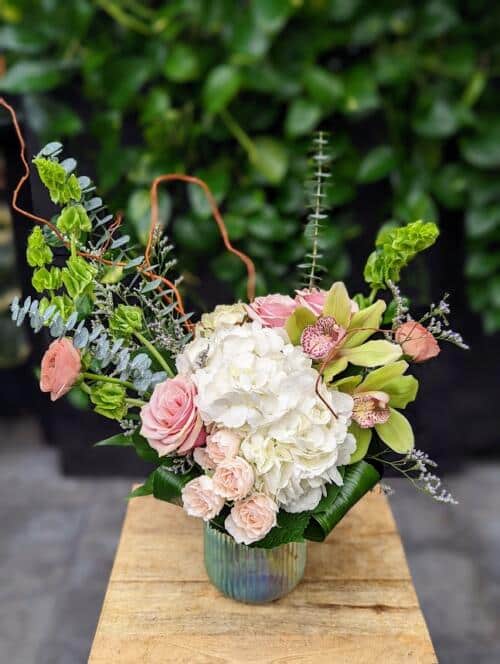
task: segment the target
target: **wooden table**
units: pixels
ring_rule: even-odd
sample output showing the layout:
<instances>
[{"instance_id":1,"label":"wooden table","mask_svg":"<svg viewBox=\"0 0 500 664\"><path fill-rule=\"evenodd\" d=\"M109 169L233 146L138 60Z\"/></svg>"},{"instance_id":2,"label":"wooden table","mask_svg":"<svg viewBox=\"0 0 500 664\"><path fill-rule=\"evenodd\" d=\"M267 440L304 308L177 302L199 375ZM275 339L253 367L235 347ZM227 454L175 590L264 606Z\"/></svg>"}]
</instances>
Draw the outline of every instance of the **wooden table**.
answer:
<instances>
[{"instance_id":1,"label":"wooden table","mask_svg":"<svg viewBox=\"0 0 500 664\"><path fill-rule=\"evenodd\" d=\"M351 511L323 544L309 543L308 561L304 580L290 595L272 604L257 606L244 605L225 598L208 582L203 563L202 526L200 521L186 516L181 509L149 497L137 498L130 502L89 660L93 664L109 663L161 664L165 662L210 664L243 663L366 663L438 662L433 648L411 579L400 538L386 497L372 491Z\"/></svg>"}]
</instances>

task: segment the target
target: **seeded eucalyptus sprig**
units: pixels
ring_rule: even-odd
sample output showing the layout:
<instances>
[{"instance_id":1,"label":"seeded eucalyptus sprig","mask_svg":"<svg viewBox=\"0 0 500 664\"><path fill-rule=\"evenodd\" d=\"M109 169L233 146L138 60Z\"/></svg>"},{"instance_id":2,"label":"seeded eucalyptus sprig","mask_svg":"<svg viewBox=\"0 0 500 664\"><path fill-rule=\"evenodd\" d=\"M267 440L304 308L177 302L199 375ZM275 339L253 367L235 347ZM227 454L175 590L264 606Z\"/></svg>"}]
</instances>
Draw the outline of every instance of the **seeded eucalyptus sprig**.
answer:
<instances>
[{"instance_id":1,"label":"seeded eucalyptus sprig","mask_svg":"<svg viewBox=\"0 0 500 664\"><path fill-rule=\"evenodd\" d=\"M311 289L320 284L322 272L326 272L326 268L321 263L323 256L320 252L319 245L321 231L324 221L328 218L327 209L328 211L326 188L327 182L331 175L329 171L329 164L331 160L328 151L328 141L325 132L318 131L313 139L313 151L312 158L313 170L311 180L306 183L306 191L308 202L308 222L305 233L309 243L307 252L305 256L305 261L298 266L302 273L303 287Z\"/></svg>"}]
</instances>

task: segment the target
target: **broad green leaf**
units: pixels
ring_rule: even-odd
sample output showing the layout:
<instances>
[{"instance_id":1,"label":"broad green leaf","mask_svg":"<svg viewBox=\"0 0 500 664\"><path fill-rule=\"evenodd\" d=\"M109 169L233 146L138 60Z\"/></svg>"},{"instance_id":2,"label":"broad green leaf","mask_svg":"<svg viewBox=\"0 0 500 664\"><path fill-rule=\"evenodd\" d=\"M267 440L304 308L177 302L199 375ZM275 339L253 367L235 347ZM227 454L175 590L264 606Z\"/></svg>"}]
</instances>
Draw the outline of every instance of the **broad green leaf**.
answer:
<instances>
[{"instance_id":1,"label":"broad green leaf","mask_svg":"<svg viewBox=\"0 0 500 664\"><path fill-rule=\"evenodd\" d=\"M344 91L344 87L340 77L318 66L311 66L306 69L303 78L303 82L307 92L312 99L322 106L328 108L334 107L342 97Z\"/></svg>"},{"instance_id":2,"label":"broad green leaf","mask_svg":"<svg viewBox=\"0 0 500 664\"><path fill-rule=\"evenodd\" d=\"M322 112L321 107L314 102L304 98L300 98L293 101L288 110L285 120L285 130L287 135L291 137L301 136L309 133L314 130L321 117Z\"/></svg>"},{"instance_id":3,"label":"broad green leaf","mask_svg":"<svg viewBox=\"0 0 500 664\"><path fill-rule=\"evenodd\" d=\"M251 155L251 161L254 167L273 184L278 184L283 178L286 172L288 165L288 154L285 145L272 137L258 137L254 143L254 151Z\"/></svg>"},{"instance_id":4,"label":"broad green leaf","mask_svg":"<svg viewBox=\"0 0 500 664\"><path fill-rule=\"evenodd\" d=\"M374 149L365 156L360 165L357 176L358 183L371 183L386 177L396 166L396 157L393 148L387 145L382 145Z\"/></svg>"},{"instance_id":5,"label":"broad green leaf","mask_svg":"<svg viewBox=\"0 0 500 664\"><path fill-rule=\"evenodd\" d=\"M326 297L322 315L333 317L338 325L346 329L348 328L351 317L351 302L346 288L343 282L335 282L330 289Z\"/></svg>"},{"instance_id":6,"label":"broad green leaf","mask_svg":"<svg viewBox=\"0 0 500 664\"><path fill-rule=\"evenodd\" d=\"M182 488L197 475L193 471L184 475L171 472L165 466L161 466L153 472L153 494L155 498L169 502L180 504Z\"/></svg>"},{"instance_id":7,"label":"broad green leaf","mask_svg":"<svg viewBox=\"0 0 500 664\"><path fill-rule=\"evenodd\" d=\"M63 72L60 63L56 61L44 60L36 61L21 61L16 63L9 67L4 75L0 77L0 91L12 94L20 94L34 92L42 92L50 90L60 85L63 80Z\"/></svg>"},{"instance_id":8,"label":"broad green leaf","mask_svg":"<svg viewBox=\"0 0 500 664\"><path fill-rule=\"evenodd\" d=\"M164 67L164 71L165 75L169 80L177 82L183 82L190 81L197 78L200 72L200 63L198 55L195 49L190 45L186 43L175 43L167 56Z\"/></svg>"},{"instance_id":9,"label":"broad green leaf","mask_svg":"<svg viewBox=\"0 0 500 664\"><path fill-rule=\"evenodd\" d=\"M313 513L304 534L307 539L315 541L323 541L351 508L370 490L380 481L381 474L373 465L364 461L346 467L343 486L336 492L335 499L331 505L320 504Z\"/></svg>"},{"instance_id":10,"label":"broad green leaf","mask_svg":"<svg viewBox=\"0 0 500 664\"><path fill-rule=\"evenodd\" d=\"M221 64L214 68L208 75L203 90L203 103L206 110L210 113L217 113L226 107L238 92L241 84L241 75L238 68L227 64Z\"/></svg>"},{"instance_id":11,"label":"broad green leaf","mask_svg":"<svg viewBox=\"0 0 500 664\"><path fill-rule=\"evenodd\" d=\"M419 384L417 379L413 376L402 376L395 378L384 385L383 391L390 395L389 405L395 408L406 408L407 404L415 400L418 390Z\"/></svg>"},{"instance_id":12,"label":"broad green leaf","mask_svg":"<svg viewBox=\"0 0 500 664\"><path fill-rule=\"evenodd\" d=\"M384 443L394 451L401 454L405 454L412 450L414 443L414 435L410 424L406 418L395 409L390 408L391 413L389 419L384 424L375 424L375 430Z\"/></svg>"},{"instance_id":13,"label":"broad green leaf","mask_svg":"<svg viewBox=\"0 0 500 664\"><path fill-rule=\"evenodd\" d=\"M362 375L355 375L346 377L334 382L331 386L340 391L351 394L355 389L361 383L362 379Z\"/></svg>"},{"instance_id":14,"label":"broad green leaf","mask_svg":"<svg viewBox=\"0 0 500 664\"><path fill-rule=\"evenodd\" d=\"M413 128L416 133L427 138L445 138L450 136L456 132L459 126L460 118L457 110L457 106L452 104L447 99L432 98L427 105L417 111L413 121Z\"/></svg>"},{"instance_id":15,"label":"broad green leaf","mask_svg":"<svg viewBox=\"0 0 500 664\"><path fill-rule=\"evenodd\" d=\"M479 168L486 169L492 169L500 166L500 121L490 123L485 122L481 124L476 134L469 136L464 136L460 141L460 146L461 154L468 163Z\"/></svg>"},{"instance_id":16,"label":"broad green leaf","mask_svg":"<svg viewBox=\"0 0 500 664\"><path fill-rule=\"evenodd\" d=\"M107 446L115 446L126 447L133 446L133 441L131 436L128 436L122 433L110 437L102 440L94 444L94 447Z\"/></svg>"},{"instance_id":17,"label":"broad green leaf","mask_svg":"<svg viewBox=\"0 0 500 664\"><path fill-rule=\"evenodd\" d=\"M295 310L287 320L285 325L285 329L289 337L292 344L299 345L300 343L302 333L306 327L315 323L317 319L311 311L305 307L298 307Z\"/></svg>"},{"instance_id":18,"label":"broad green leaf","mask_svg":"<svg viewBox=\"0 0 500 664\"><path fill-rule=\"evenodd\" d=\"M401 360L376 369L368 374L360 387L360 392L379 390L385 391L385 385L394 379L402 376L408 367L408 363L403 360Z\"/></svg>"},{"instance_id":19,"label":"broad green leaf","mask_svg":"<svg viewBox=\"0 0 500 664\"><path fill-rule=\"evenodd\" d=\"M324 381L327 383L331 381L333 377L337 375L346 369L348 365L348 360L344 357L339 357L334 360L328 364L325 368L323 372Z\"/></svg>"},{"instance_id":20,"label":"broad green leaf","mask_svg":"<svg viewBox=\"0 0 500 664\"><path fill-rule=\"evenodd\" d=\"M141 57L119 57L106 67L106 80L109 86L109 91L107 95L108 100L113 108L123 109L127 107L132 100L154 72L151 61L149 59Z\"/></svg>"},{"instance_id":21,"label":"broad green leaf","mask_svg":"<svg viewBox=\"0 0 500 664\"><path fill-rule=\"evenodd\" d=\"M145 482L141 485L132 490L127 497L128 499L145 496L153 494L153 480L155 471L149 475Z\"/></svg>"},{"instance_id":22,"label":"broad green leaf","mask_svg":"<svg viewBox=\"0 0 500 664\"><path fill-rule=\"evenodd\" d=\"M273 34L280 30L285 24L294 7L294 3L289 0L252 0L251 6L256 23L265 33Z\"/></svg>"},{"instance_id":23,"label":"broad green leaf","mask_svg":"<svg viewBox=\"0 0 500 664\"><path fill-rule=\"evenodd\" d=\"M308 512L298 513L288 513L280 509L277 519L277 525L261 540L251 545L255 548L273 548L291 542L304 542L304 531L309 521L310 516Z\"/></svg>"},{"instance_id":24,"label":"broad green leaf","mask_svg":"<svg viewBox=\"0 0 500 664\"><path fill-rule=\"evenodd\" d=\"M382 300L377 300L375 303L353 314L349 325L347 338L342 347L349 348L358 346L375 333L380 326L383 314L386 308L386 303ZM360 327L359 331L355 332L353 331Z\"/></svg>"},{"instance_id":25,"label":"broad green leaf","mask_svg":"<svg viewBox=\"0 0 500 664\"><path fill-rule=\"evenodd\" d=\"M354 66L346 72L343 79L344 85L344 96L342 105L342 109L346 114L351 115L370 112L376 109L380 104L380 98L373 73L372 67L365 64L359 64Z\"/></svg>"},{"instance_id":26,"label":"broad green leaf","mask_svg":"<svg viewBox=\"0 0 500 664\"><path fill-rule=\"evenodd\" d=\"M402 353L401 347L397 344L393 344L385 340L373 340L354 348L342 348L340 351L340 356L357 366L370 367L376 367L384 365L397 360L401 357Z\"/></svg>"},{"instance_id":27,"label":"broad green leaf","mask_svg":"<svg viewBox=\"0 0 500 664\"><path fill-rule=\"evenodd\" d=\"M209 167L196 172L195 175L206 183L209 187L217 203L221 203L224 199L227 193L229 187L230 181L228 166L223 162L216 162ZM190 184L188 187L188 195L191 206L196 215L201 217L210 218L212 214L210 205L204 192L198 185Z\"/></svg>"},{"instance_id":28,"label":"broad green leaf","mask_svg":"<svg viewBox=\"0 0 500 664\"><path fill-rule=\"evenodd\" d=\"M488 206L471 208L467 211L465 220L466 228L469 237L474 238L480 238L487 235L496 229L500 227L500 208L497 202Z\"/></svg>"},{"instance_id":29,"label":"broad green leaf","mask_svg":"<svg viewBox=\"0 0 500 664\"><path fill-rule=\"evenodd\" d=\"M369 428L361 428L356 422L352 422L349 428L349 432L356 438L356 449L350 457L349 464L354 464L361 460L366 456L372 437L372 430Z\"/></svg>"}]
</instances>

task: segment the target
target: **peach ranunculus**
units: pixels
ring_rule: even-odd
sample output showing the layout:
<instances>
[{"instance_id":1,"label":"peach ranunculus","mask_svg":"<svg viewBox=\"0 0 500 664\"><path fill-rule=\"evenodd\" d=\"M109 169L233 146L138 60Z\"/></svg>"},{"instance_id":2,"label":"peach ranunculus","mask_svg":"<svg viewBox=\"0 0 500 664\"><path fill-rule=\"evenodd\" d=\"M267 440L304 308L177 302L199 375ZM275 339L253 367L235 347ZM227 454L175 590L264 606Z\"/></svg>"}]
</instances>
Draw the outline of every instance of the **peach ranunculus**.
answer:
<instances>
[{"instance_id":1,"label":"peach ranunculus","mask_svg":"<svg viewBox=\"0 0 500 664\"><path fill-rule=\"evenodd\" d=\"M297 307L297 303L290 296L278 294L272 294L265 296L258 297L249 305L245 305L247 310L248 315L251 319L260 321L264 327L283 327L290 316Z\"/></svg>"},{"instance_id":2,"label":"peach ranunculus","mask_svg":"<svg viewBox=\"0 0 500 664\"><path fill-rule=\"evenodd\" d=\"M224 505L224 498L219 495L215 492L212 478L202 475L192 480L185 485L182 490L182 496L183 506L188 515L203 519L205 521L209 521L219 514Z\"/></svg>"},{"instance_id":3,"label":"peach ranunculus","mask_svg":"<svg viewBox=\"0 0 500 664\"><path fill-rule=\"evenodd\" d=\"M61 338L52 342L43 357L41 364L40 387L41 391L46 392L50 392L52 401L56 400L68 392L73 386L77 380L81 369L81 362L80 353L74 346L71 340L67 338Z\"/></svg>"},{"instance_id":4,"label":"peach ranunculus","mask_svg":"<svg viewBox=\"0 0 500 664\"><path fill-rule=\"evenodd\" d=\"M236 457L222 462L217 465L213 476L214 488L216 492L224 498L230 500L240 500L246 497L250 492L254 483L254 472L252 467L247 461L240 457Z\"/></svg>"},{"instance_id":5,"label":"peach ranunculus","mask_svg":"<svg viewBox=\"0 0 500 664\"><path fill-rule=\"evenodd\" d=\"M437 356L440 352L439 344L432 334L421 324L415 321L407 321L398 327L395 332L395 341L401 345L404 354L410 357L416 362L422 362Z\"/></svg>"},{"instance_id":6,"label":"peach ranunculus","mask_svg":"<svg viewBox=\"0 0 500 664\"><path fill-rule=\"evenodd\" d=\"M194 448L204 444L206 437L205 429L195 403L196 393L196 388L193 382L184 376L179 375L156 385L150 400L141 410L141 418L142 422L141 433L161 457L173 453L180 455L186 455Z\"/></svg>"},{"instance_id":7,"label":"peach ranunculus","mask_svg":"<svg viewBox=\"0 0 500 664\"><path fill-rule=\"evenodd\" d=\"M227 517L225 521L225 527L228 533L234 538L237 543L241 543L248 545L260 540L264 538L267 534L277 523L277 517L278 507L269 496L262 493L255 493L244 500L236 503Z\"/></svg>"},{"instance_id":8,"label":"peach ranunculus","mask_svg":"<svg viewBox=\"0 0 500 664\"><path fill-rule=\"evenodd\" d=\"M210 460L215 464L221 463L221 462L235 457L238 453L240 445L241 439L235 432L229 429L219 429L208 435L206 447L207 454Z\"/></svg>"}]
</instances>

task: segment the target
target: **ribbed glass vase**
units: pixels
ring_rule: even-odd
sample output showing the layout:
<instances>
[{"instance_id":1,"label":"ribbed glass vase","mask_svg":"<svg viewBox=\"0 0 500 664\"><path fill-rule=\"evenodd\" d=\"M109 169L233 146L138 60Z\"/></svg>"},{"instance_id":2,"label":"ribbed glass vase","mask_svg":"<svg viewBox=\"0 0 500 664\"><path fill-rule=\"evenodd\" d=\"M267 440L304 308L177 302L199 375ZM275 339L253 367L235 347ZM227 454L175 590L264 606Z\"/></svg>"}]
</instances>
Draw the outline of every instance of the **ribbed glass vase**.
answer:
<instances>
[{"instance_id":1,"label":"ribbed glass vase","mask_svg":"<svg viewBox=\"0 0 500 664\"><path fill-rule=\"evenodd\" d=\"M206 524L204 534L204 554L206 570L211 581L223 594L237 601L256 604L270 602L286 595L299 583L304 573L307 551L307 543L290 543L271 549L265 549L238 544L230 536L215 529Z\"/></svg>"}]
</instances>

